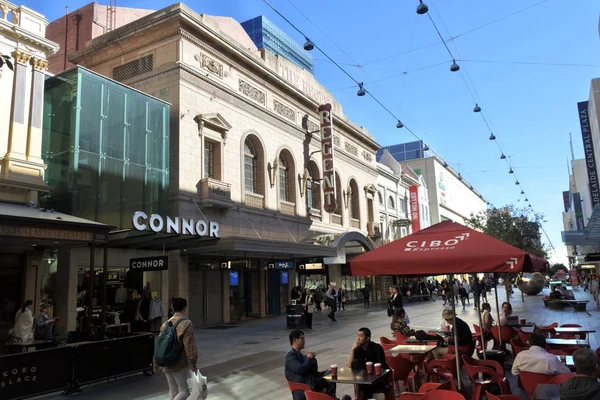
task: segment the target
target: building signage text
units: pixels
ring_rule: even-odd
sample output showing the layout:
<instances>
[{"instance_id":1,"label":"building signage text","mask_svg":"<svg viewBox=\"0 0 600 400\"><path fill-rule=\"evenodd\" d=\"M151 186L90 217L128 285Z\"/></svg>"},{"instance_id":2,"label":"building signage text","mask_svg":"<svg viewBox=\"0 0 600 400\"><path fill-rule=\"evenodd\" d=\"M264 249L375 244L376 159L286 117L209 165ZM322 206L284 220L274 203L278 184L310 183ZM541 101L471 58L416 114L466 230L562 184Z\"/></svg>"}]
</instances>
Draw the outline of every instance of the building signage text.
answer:
<instances>
[{"instance_id":1,"label":"building signage text","mask_svg":"<svg viewBox=\"0 0 600 400\"><path fill-rule=\"evenodd\" d=\"M586 163L592 203L592 207L600 203L600 188L598 178L595 156L588 116L588 101L578 102L578 112L579 116L583 142L585 159Z\"/></svg>"},{"instance_id":2,"label":"building signage text","mask_svg":"<svg viewBox=\"0 0 600 400\"><path fill-rule=\"evenodd\" d=\"M468 239L470 234L466 232L453 238L436 240L418 241L416 240L407 242L406 247L404 251L428 251L445 250L449 250L454 249L457 244L464 240Z\"/></svg>"},{"instance_id":3,"label":"building signage text","mask_svg":"<svg viewBox=\"0 0 600 400\"><path fill-rule=\"evenodd\" d=\"M294 267L294 262L292 261L283 261L281 262L276 262L269 264L269 268L274 269L293 269Z\"/></svg>"},{"instance_id":4,"label":"building signage text","mask_svg":"<svg viewBox=\"0 0 600 400\"><path fill-rule=\"evenodd\" d=\"M200 219L196 221L189 219L177 217L163 217L157 214L152 214L150 217L145 213L141 211L136 211L133 216L132 222L135 229L139 231L144 231L149 228L155 232L162 232L185 235L193 235L215 237L219 238L219 224L212 221L208 222Z\"/></svg>"},{"instance_id":5,"label":"building signage text","mask_svg":"<svg viewBox=\"0 0 600 400\"><path fill-rule=\"evenodd\" d=\"M414 233L420 230L420 208L418 194L418 186L414 185L409 187L410 205L410 214L412 222L412 232Z\"/></svg>"},{"instance_id":6,"label":"building signage text","mask_svg":"<svg viewBox=\"0 0 600 400\"><path fill-rule=\"evenodd\" d=\"M336 185L334 169L334 153L332 125L332 108L331 104L325 104L319 106L318 110L320 121L321 134L323 178L322 185L324 197L324 210L332 214L336 209L337 204L336 199Z\"/></svg>"},{"instance_id":7,"label":"building signage text","mask_svg":"<svg viewBox=\"0 0 600 400\"><path fill-rule=\"evenodd\" d=\"M157 257L134 258L130 260L130 269L134 271L151 271L168 270L168 256L155 256Z\"/></svg>"},{"instance_id":8,"label":"building signage text","mask_svg":"<svg viewBox=\"0 0 600 400\"><path fill-rule=\"evenodd\" d=\"M309 97L321 104L325 103L329 101L329 97L315 86L308 81L303 79L300 74L296 73L293 69L293 67L289 67L280 60L279 63L279 73L282 78L292 85L305 94Z\"/></svg>"}]
</instances>

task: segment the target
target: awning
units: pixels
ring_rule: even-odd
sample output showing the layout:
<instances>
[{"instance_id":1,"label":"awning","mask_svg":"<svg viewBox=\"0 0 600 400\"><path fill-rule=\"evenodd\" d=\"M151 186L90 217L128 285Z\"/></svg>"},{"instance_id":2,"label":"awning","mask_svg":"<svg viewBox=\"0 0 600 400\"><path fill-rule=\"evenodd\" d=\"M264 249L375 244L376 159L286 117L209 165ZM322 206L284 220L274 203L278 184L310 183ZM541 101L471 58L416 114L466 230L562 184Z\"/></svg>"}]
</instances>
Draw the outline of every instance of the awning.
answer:
<instances>
[{"instance_id":1,"label":"awning","mask_svg":"<svg viewBox=\"0 0 600 400\"><path fill-rule=\"evenodd\" d=\"M561 232L564 245L583 246L589 246L594 247L600 245L600 205L596 205L593 210L587 225L583 231L565 231Z\"/></svg>"},{"instance_id":2,"label":"awning","mask_svg":"<svg viewBox=\"0 0 600 400\"><path fill-rule=\"evenodd\" d=\"M204 245L208 243L215 243L220 239L218 238L203 236L196 236L162 233L158 233L151 231L139 231L128 229L123 230L114 231L109 234L109 247L114 248L125 248L151 250L162 250L167 251L189 249Z\"/></svg>"},{"instance_id":3,"label":"awning","mask_svg":"<svg viewBox=\"0 0 600 400\"><path fill-rule=\"evenodd\" d=\"M352 259L350 263L352 275L414 275L423 276L451 274L521 272L533 272L534 268L531 256L524 251L483 233L453 222L445 221L432 226L395 241Z\"/></svg>"}]
</instances>

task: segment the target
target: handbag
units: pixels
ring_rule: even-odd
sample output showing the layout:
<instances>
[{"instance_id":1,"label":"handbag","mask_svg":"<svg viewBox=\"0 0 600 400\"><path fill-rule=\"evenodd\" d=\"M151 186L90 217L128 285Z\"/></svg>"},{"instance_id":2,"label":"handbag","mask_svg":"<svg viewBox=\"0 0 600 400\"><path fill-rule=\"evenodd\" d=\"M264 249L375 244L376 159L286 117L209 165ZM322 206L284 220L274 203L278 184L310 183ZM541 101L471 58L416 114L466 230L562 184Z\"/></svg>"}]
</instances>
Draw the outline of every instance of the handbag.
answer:
<instances>
[{"instance_id":1,"label":"handbag","mask_svg":"<svg viewBox=\"0 0 600 400\"><path fill-rule=\"evenodd\" d=\"M389 306L388 305L387 313L388 317L392 317L392 316L394 312L393 307Z\"/></svg>"}]
</instances>

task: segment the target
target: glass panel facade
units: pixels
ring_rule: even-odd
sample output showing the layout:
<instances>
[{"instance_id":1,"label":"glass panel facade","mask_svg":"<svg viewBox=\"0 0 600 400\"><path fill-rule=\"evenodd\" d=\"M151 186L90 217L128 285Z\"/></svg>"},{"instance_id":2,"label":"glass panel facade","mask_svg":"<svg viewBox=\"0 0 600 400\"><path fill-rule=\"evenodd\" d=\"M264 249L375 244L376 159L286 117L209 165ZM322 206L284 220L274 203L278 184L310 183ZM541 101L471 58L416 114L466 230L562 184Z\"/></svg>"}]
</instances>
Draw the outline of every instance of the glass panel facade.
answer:
<instances>
[{"instance_id":1,"label":"glass panel facade","mask_svg":"<svg viewBox=\"0 0 600 400\"><path fill-rule=\"evenodd\" d=\"M46 182L54 190L43 199L47 207L66 213L112 225L120 229L129 228L131 217L135 211L168 214L169 119L170 105L98 75L81 67L77 67L45 80L45 95L43 137L43 157L48 166L46 173Z\"/></svg>"},{"instance_id":2,"label":"glass panel facade","mask_svg":"<svg viewBox=\"0 0 600 400\"><path fill-rule=\"evenodd\" d=\"M396 160L400 162L408 160L426 158L431 157L433 154L429 151L424 151L425 144L421 141L416 141L412 142L404 143L383 147L377 151L376 158L379 162L384 152L384 150L388 150L391 156Z\"/></svg>"}]
</instances>

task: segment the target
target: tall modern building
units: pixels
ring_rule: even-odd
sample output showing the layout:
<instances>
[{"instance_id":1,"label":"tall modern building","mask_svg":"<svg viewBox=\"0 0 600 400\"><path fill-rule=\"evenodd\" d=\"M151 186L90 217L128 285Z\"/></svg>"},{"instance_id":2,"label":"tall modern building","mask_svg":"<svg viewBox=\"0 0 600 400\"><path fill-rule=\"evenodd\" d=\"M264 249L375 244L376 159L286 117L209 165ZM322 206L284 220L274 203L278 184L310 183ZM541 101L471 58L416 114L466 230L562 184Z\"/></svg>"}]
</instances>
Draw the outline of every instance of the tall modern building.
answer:
<instances>
[{"instance_id":1,"label":"tall modern building","mask_svg":"<svg viewBox=\"0 0 600 400\"><path fill-rule=\"evenodd\" d=\"M399 162L430 157L433 155L423 141L413 141L415 142L402 143L383 147L378 150L376 157L378 162L379 162L386 149L394 159Z\"/></svg>"},{"instance_id":2,"label":"tall modern building","mask_svg":"<svg viewBox=\"0 0 600 400\"><path fill-rule=\"evenodd\" d=\"M314 71L314 64L312 55L299 44L267 18L262 15L241 23L241 25L255 44L258 49L266 49L287 59L300 67L313 73Z\"/></svg>"}]
</instances>

